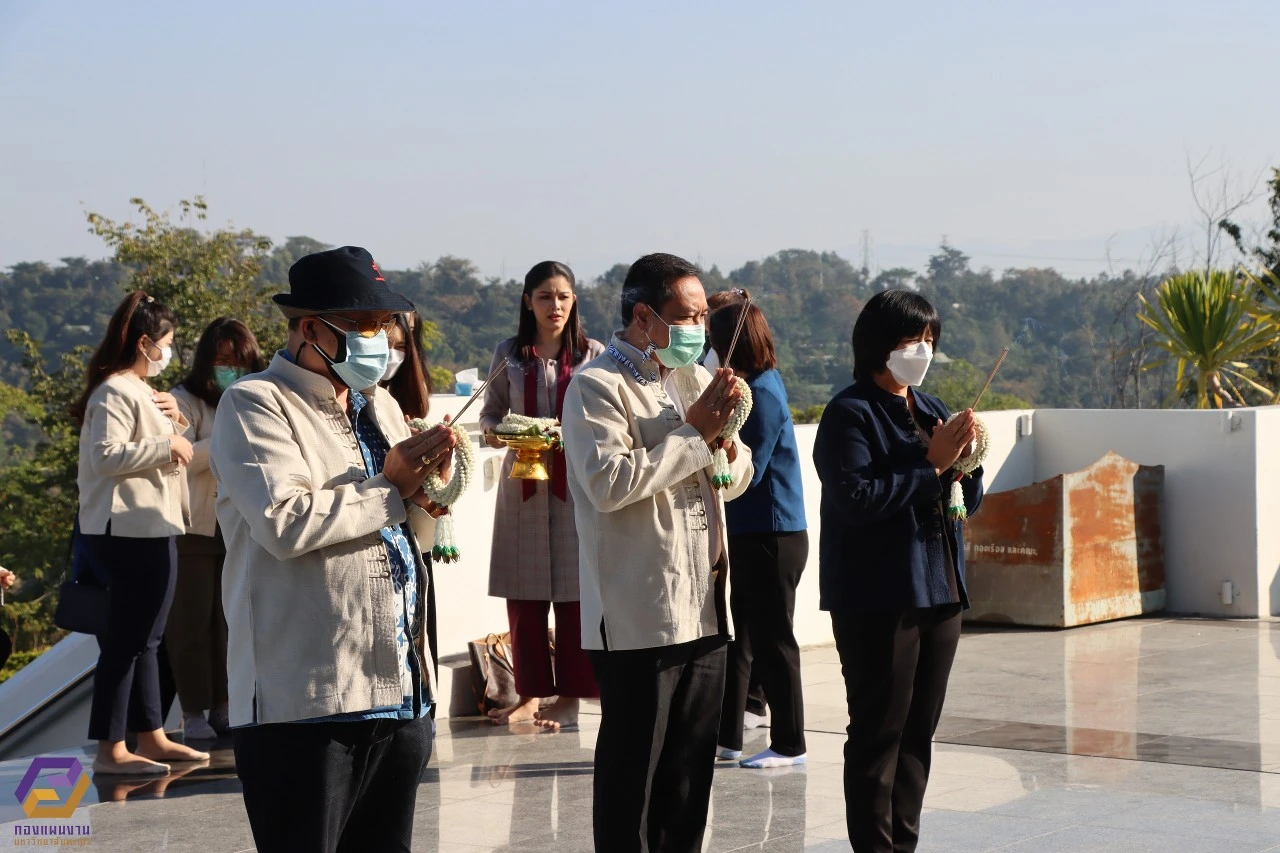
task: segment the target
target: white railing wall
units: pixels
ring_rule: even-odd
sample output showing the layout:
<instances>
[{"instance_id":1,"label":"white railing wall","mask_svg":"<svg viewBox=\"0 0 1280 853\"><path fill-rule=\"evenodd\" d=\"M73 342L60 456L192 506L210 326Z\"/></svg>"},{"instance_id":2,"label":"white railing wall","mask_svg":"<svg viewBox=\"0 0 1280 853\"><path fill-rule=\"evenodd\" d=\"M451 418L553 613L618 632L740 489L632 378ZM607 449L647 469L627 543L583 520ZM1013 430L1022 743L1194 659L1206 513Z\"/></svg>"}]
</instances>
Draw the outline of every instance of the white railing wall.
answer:
<instances>
[{"instance_id":1,"label":"white railing wall","mask_svg":"<svg viewBox=\"0 0 1280 853\"><path fill-rule=\"evenodd\" d=\"M983 414L993 439L986 471L989 489L1001 492L1084 467L1111 450L1141 464L1164 464L1166 472L1164 521L1168 602L1171 613L1263 618L1280 612L1280 408L1259 408L1226 413L1177 410L1110 411L1094 410L1045 410ZM458 540L465 553L461 563L436 568L440 622L440 648L443 655L463 651L468 640L506 628L505 603L487 596L487 575L499 452L485 448L478 453L485 474L458 507ZM810 560L797 595L796 634L804 645L831 642L830 620L818 609L818 557L820 484L811 462L816 425L801 425L795 428L804 470L804 488L810 532ZM444 396L432 399L436 416L458 409L462 399ZM1222 602L1222 582L1231 580L1235 594L1231 605Z\"/></svg>"}]
</instances>

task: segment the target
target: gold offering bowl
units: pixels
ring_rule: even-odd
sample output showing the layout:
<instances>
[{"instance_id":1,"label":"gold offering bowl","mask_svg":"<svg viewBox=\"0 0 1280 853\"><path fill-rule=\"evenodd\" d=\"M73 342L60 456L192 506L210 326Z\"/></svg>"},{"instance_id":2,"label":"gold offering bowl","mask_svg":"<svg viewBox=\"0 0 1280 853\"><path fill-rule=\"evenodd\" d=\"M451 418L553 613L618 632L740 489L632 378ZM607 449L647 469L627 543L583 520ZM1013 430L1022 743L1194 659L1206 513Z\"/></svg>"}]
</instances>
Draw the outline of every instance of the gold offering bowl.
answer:
<instances>
[{"instance_id":1,"label":"gold offering bowl","mask_svg":"<svg viewBox=\"0 0 1280 853\"><path fill-rule=\"evenodd\" d=\"M505 435L497 432L497 438L516 452L517 456L509 476L514 479L549 480L550 476L543 454L557 445L555 440L544 435Z\"/></svg>"}]
</instances>

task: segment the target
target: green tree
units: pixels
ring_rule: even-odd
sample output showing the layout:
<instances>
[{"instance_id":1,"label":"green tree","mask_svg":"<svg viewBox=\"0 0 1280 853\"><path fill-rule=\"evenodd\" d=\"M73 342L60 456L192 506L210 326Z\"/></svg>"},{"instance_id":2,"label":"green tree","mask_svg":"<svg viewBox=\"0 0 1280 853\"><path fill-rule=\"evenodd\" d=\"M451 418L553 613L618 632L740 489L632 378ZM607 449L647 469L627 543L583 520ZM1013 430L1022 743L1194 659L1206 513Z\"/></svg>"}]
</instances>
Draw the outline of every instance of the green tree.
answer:
<instances>
[{"instance_id":1,"label":"green tree","mask_svg":"<svg viewBox=\"0 0 1280 853\"><path fill-rule=\"evenodd\" d=\"M1277 337L1277 328L1268 318L1257 313L1251 283L1227 271L1215 270L1206 273L1196 270L1171 276L1155 290L1153 302L1142 295L1139 319L1157 334L1155 346L1164 351L1168 357L1149 365L1155 368L1170 360L1176 363L1174 392L1179 396L1191 394L1196 408L1204 409L1247 404L1241 387L1272 398L1273 393L1257 381L1249 362L1269 358L1265 353Z\"/></svg>"},{"instance_id":2,"label":"green tree","mask_svg":"<svg viewBox=\"0 0 1280 853\"><path fill-rule=\"evenodd\" d=\"M26 332L10 330L5 336L22 354L22 363L28 375L26 390L0 383L0 410L21 416L40 428L41 438L33 449L10 448L0 475L0 564L18 573L22 582L3 612L16 651L39 650L56 640L62 633L52 623L54 595L60 577L68 568L72 524L77 505L78 431L67 417L67 408L82 390L87 347L63 354L56 369L49 371L36 341Z\"/></svg>"},{"instance_id":3,"label":"green tree","mask_svg":"<svg viewBox=\"0 0 1280 853\"><path fill-rule=\"evenodd\" d=\"M20 356L21 374L15 383L0 383L0 416L23 421L38 434L32 446L10 446L0 471L0 564L18 572L23 580L14 605L5 608L16 650L31 651L54 641L60 634L51 621L57 581L68 568L70 541L77 504L78 428L70 419L67 408L82 391L89 346L75 346L63 352L50 370L39 338L57 337L64 331L47 322L32 324L41 337L16 327L6 331L7 342ZM162 381L177 378L207 323L222 314L246 320L268 349L283 337L283 324L257 280L270 241L248 230L222 229L203 232L196 227L207 219L205 202L200 197L180 203L178 223L138 199L131 200L144 221L119 223L95 213L88 213L89 227L113 249L115 265L127 274L111 278L115 288L84 325L91 340L100 339L108 315L126 291L140 287L175 310L178 321L175 365ZM52 270L18 265L1 284L52 276ZM86 275L91 265L74 258L64 264L73 277ZM41 316L39 300L27 300L35 309L29 319Z\"/></svg>"},{"instance_id":4,"label":"green tree","mask_svg":"<svg viewBox=\"0 0 1280 853\"><path fill-rule=\"evenodd\" d=\"M176 363L187 364L203 329L218 316L231 316L246 322L268 350L283 339L283 322L269 300L266 288L257 281L272 241L247 229L222 228L210 231L202 229L208 218L208 206L200 195L191 200L180 200L176 223L167 212L157 212L139 197L129 200L142 218L142 222L118 222L95 212L87 213L90 229L113 250L115 262L129 270L128 288L143 290L172 309L178 318L174 349Z\"/></svg>"},{"instance_id":5,"label":"green tree","mask_svg":"<svg viewBox=\"0 0 1280 853\"><path fill-rule=\"evenodd\" d=\"M986 379L987 373L964 360L954 359L945 363L936 363L931 367L925 389L942 400L952 412L962 411L972 405ZM1032 408L1032 404L1012 394L998 392L989 389L983 397L977 411L994 411Z\"/></svg>"},{"instance_id":6,"label":"green tree","mask_svg":"<svg viewBox=\"0 0 1280 853\"><path fill-rule=\"evenodd\" d=\"M1217 225L1230 236L1241 253L1254 258L1262 268L1280 277L1280 168L1272 168L1272 177L1266 182L1269 191L1268 202L1270 220L1263 235L1263 241L1252 245L1246 245L1244 231L1238 224L1229 219L1223 219Z\"/></svg>"}]
</instances>

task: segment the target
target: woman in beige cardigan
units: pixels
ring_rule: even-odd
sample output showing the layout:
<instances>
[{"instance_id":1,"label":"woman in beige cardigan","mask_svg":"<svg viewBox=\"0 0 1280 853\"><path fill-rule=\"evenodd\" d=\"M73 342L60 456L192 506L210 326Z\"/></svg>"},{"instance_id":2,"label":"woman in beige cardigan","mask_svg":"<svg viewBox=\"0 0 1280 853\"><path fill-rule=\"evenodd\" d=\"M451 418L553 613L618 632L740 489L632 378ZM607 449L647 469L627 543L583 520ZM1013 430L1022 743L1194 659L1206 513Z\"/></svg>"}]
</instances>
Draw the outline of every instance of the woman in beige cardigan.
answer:
<instances>
[{"instance_id":1,"label":"woman in beige cardigan","mask_svg":"<svg viewBox=\"0 0 1280 853\"><path fill-rule=\"evenodd\" d=\"M226 666L227 630L221 597L222 571L226 550L214 516L217 484L209 465L209 448L217 405L225 388L246 374L261 372L267 366L252 331L240 321L225 317L214 320L201 335L190 372L172 392L182 416L190 423L188 438L194 442L192 459L186 469L191 511L185 534L178 538L178 575L173 603L165 632L165 643L183 713L184 741L216 739L229 733Z\"/></svg>"},{"instance_id":2,"label":"woman in beige cardigan","mask_svg":"<svg viewBox=\"0 0 1280 853\"><path fill-rule=\"evenodd\" d=\"M193 445L183 434L189 427L172 394L157 392L146 381L160 374L170 362L175 318L170 310L139 290L129 295L113 314L104 339L88 365L86 389L70 412L81 427L79 450L79 524L84 543L107 572L111 594L107 632L98 638L101 651L95 673L89 737L99 742L93 771L98 774L168 775L170 762L206 760L208 754L168 740L164 732L156 654L173 597L176 574L175 537L183 533L188 500L184 467L192 461ZM126 730L137 733L136 751L130 752L125 743Z\"/></svg>"},{"instance_id":3,"label":"woman in beige cardigan","mask_svg":"<svg viewBox=\"0 0 1280 853\"><path fill-rule=\"evenodd\" d=\"M517 705L489 712L495 723L530 721L550 730L577 724L580 699L599 696L589 660L581 649L578 568L578 541L563 454L556 449L548 460L552 480L545 482L509 478L514 463L515 451L508 451L500 481L490 564L490 596L506 598L518 697ZM604 351L602 343L585 337L579 317L572 270L559 262L547 261L535 265L525 277L517 336L498 345L490 372L506 358L508 364L489 384L479 422L491 447L503 447L493 433L506 414L560 418L565 393L573 373ZM556 644L554 659L548 640L548 611L555 608ZM554 706L540 712L540 699L557 696Z\"/></svg>"}]
</instances>

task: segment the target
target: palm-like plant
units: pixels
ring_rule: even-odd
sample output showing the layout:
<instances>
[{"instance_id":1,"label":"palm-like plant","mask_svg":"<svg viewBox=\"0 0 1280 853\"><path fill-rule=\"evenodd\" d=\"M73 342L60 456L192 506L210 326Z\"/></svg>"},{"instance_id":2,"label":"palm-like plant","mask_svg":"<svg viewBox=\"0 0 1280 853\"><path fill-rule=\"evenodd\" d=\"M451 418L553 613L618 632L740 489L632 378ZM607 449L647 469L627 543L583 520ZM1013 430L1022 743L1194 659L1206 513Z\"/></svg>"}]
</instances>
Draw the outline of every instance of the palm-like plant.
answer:
<instances>
[{"instance_id":1,"label":"palm-like plant","mask_svg":"<svg viewBox=\"0 0 1280 853\"><path fill-rule=\"evenodd\" d=\"M1237 278L1232 272L1196 270L1172 276L1157 288L1152 301L1142 296L1138 319L1158 334L1155 344L1177 362L1174 395L1180 397L1193 386L1197 409L1221 408L1230 401L1244 406L1241 387L1248 387L1271 398L1274 393L1255 380L1249 362L1273 358L1266 352L1280 334L1280 329L1271 317L1258 311L1252 284ZM1153 369L1167 362L1167 358L1145 367Z\"/></svg>"}]
</instances>

